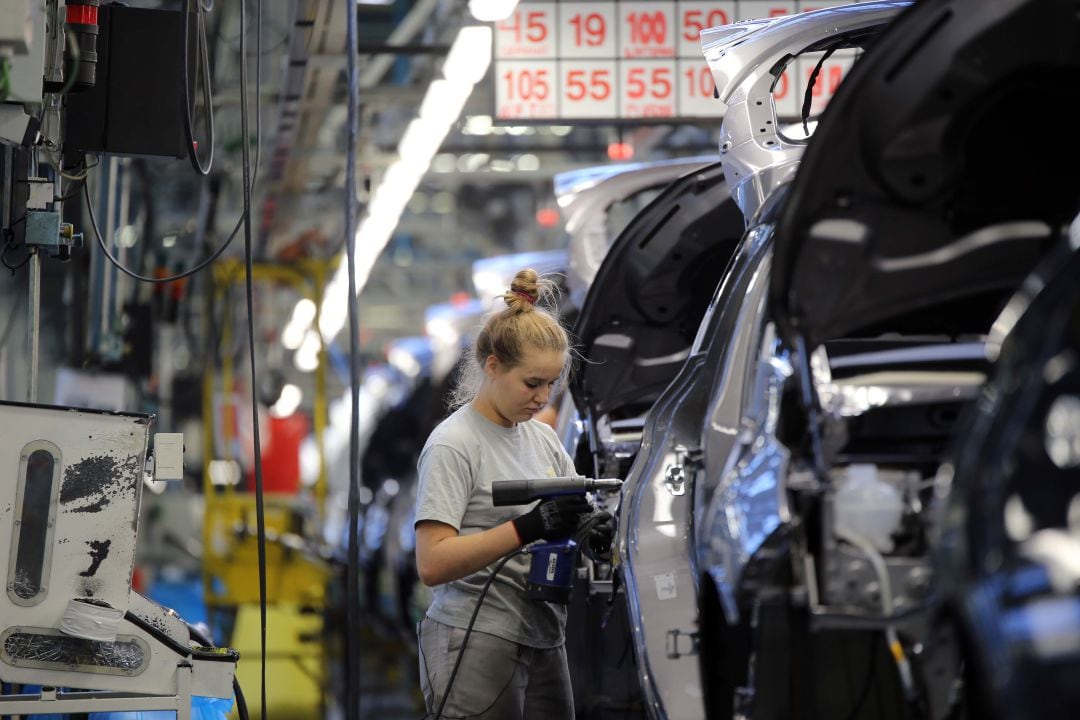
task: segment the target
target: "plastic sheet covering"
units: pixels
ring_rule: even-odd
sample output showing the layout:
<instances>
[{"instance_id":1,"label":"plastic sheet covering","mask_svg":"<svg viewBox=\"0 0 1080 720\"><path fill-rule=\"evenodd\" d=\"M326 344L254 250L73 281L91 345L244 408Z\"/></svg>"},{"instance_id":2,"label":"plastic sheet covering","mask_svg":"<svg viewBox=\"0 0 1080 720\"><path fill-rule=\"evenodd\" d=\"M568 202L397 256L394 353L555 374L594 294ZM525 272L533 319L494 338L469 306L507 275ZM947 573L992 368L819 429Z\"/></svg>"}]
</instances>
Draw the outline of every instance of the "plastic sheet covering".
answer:
<instances>
[{"instance_id":1,"label":"plastic sheet covering","mask_svg":"<svg viewBox=\"0 0 1080 720\"><path fill-rule=\"evenodd\" d=\"M226 720L234 704L233 698L222 699L199 696L192 696L192 705L191 720ZM95 713L89 713L88 720L175 720L177 712L171 711L138 711Z\"/></svg>"},{"instance_id":2,"label":"plastic sheet covering","mask_svg":"<svg viewBox=\"0 0 1080 720\"><path fill-rule=\"evenodd\" d=\"M52 630L21 628L4 633L2 654L5 660L11 665L47 668L78 672L102 672L112 674L134 674L145 668L149 660L148 651L137 638L130 636L119 636L115 642L96 641L68 636Z\"/></svg>"},{"instance_id":3,"label":"plastic sheet covering","mask_svg":"<svg viewBox=\"0 0 1080 720\"><path fill-rule=\"evenodd\" d=\"M78 599L71 599L67 605L59 630L69 635L79 638L106 643L111 643L116 640L117 632L125 611L89 603Z\"/></svg>"}]
</instances>

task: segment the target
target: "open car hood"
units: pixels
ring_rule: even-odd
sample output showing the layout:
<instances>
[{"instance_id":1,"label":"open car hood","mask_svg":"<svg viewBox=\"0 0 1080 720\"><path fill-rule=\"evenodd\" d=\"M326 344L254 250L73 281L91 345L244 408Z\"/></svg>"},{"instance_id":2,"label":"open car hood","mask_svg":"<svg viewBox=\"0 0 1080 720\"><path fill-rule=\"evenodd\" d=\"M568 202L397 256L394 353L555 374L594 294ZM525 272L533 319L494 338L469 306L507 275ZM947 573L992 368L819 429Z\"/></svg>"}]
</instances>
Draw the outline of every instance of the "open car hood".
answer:
<instances>
[{"instance_id":1,"label":"open car hood","mask_svg":"<svg viewBox=\"0 0 1080 720\"><path fill-rule=\"evenodd\" d=\"M719 162L678 178L634 218L615 241L591 284L574 331L585 359L573 374L570 387L579 411L597 416L618 411L629 416L644 412L670 382L688 356L701 319L742 234L743 224L741 213L731 200Z\"/></svg>"},{"instance_id":2,"label":"open car hood","mask_svg":"<svg viewBox=\"0 0 1080 720\"><path fill-rule=\"evenodd\" d=\"M663 187L680 176L716 161L717 156L696 156L649 162L608 165L565 172L554 177L554 191L564 222L564 227L570 238L568 246L567 286L570 302L579 309L614 238L607 222L607 214L613 205L647 189Z\"/></svg>"},{"instance_id":3,"label":"open car hood","mask_svg":"<svg viewBox=\"0 0 1080 720\"><path fill-rule=\"evenodd\" d=\"M792 139L782 134L772 93L773 87L787 67L799 54L833 49L862 48L868 45L909 2L888 1L861 3L801 13L769 20L753 20L707 29L701 33L702 50L714 79L719 99L727 105L720 135L720 152L732 194L749 223L760 206L776 187L791 180L807 143L806 138Z\"/></svg>"},{"instance_id":4,"label":"open car hood","mask_svg":"<svg viewBox=\"0 0 1080 720\"><path fill-rule=\"evenodd\" d=\"M1080 99L1080 25L1073 6L1057 2L1029 0L959 0L916 4L896 19L847 77L828 106L805 153L776 228L776 251L770 292L782 334L803 337L809 347L855 332L984 332L990 321L963 309L964 298L1017 286L1080 207L1080 144L1055 138L1053 122L1043 109L1066 107Z\"/></svg>"}]
</instances>

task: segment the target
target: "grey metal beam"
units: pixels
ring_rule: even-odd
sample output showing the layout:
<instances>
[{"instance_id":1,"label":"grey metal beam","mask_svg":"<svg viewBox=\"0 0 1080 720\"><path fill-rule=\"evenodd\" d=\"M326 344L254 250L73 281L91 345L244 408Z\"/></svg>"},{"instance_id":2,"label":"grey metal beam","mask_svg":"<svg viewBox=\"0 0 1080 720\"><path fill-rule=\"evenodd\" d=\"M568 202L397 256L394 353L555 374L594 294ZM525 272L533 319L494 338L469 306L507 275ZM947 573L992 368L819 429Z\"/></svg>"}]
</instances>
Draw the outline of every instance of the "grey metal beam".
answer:
<instances>
[{"instance_id":1,"label":"grey metal beam","mask_svg":"<svg viewBox=\"0 0 1080 720\"><path fill-rule=\"evenodd\" d=\"M418 0L408 13L390 35L387 39L386 44L391 46L409 44L415 36L430 25L430 18L438 6L440 0ZM393 64L396 56L384 54L380 54L373 57L370 63L362 70L359 80L361 90L372 87L380 83L383 77Z\"/></svg>"}]
</instances>

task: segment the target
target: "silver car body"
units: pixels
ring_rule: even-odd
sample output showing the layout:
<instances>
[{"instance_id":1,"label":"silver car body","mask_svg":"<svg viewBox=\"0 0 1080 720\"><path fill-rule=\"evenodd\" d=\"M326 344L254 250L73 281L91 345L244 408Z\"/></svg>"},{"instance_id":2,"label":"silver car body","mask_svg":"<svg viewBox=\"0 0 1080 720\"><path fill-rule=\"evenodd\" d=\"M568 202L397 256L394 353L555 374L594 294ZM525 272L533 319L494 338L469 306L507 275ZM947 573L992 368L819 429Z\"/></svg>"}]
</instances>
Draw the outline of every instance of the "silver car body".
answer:
<instances>
[{"instance_id":1,"label":"silver car body","mask_svg":"<svg viewBox=\"0 0 1080 720\"><path fill-rule=\"evenodd\" d=\"M710 569L740 568L788 516L784 493L777 480L787 471L787 450L775 440L780 391L792 370L782 358L761 353L778 345L774 334L764 322L768 290L770 226L758 226L748 233L708 312L683 370L649 412L636 460L627 478L620 509L618 551L634 622L632 628L649 715L656 718L701 718L705 711L697 645L699 569L696 548L700 536L694 516L704 500L698 489L700 477L728 478L710 497L710 510L721 507L725 518L715 550L721 561L706 549ZM881 26L907 3L868 3L857 7L818 11L770 22L752 22L703 34L703 45L729 111L724 123L739 123L739 112L749 113L747 88L760 88L774 129L776 125L769 70L788 55L794 55L830 35L852 29ZM783 152L777 152L778 131L769 146L750 135L737 146L721 144L721 160L732 195L747 221L776 189L791 178L806 142L787 142ZM708 458L723 458L723 467L704 466L702 449ZM723 323L723 333L705 331L710 322ZM707 402L700 387L713 387ZM729 58L726 50L735 47L741 51ZM771 164L779 164L779 173L770 173ZM722 30L728 42L716 42Z\"/></svg>"},{"instance_id":2,"label":"silver car body","mask_svg":"<svg viewBox=\"0 0 1080 720\"><path fill-rule=\"evenodd\" d=\"M639 661L639 673L651 718L703 718L705 711L697 645L699 571L695 555L695 487L705 397L700 388L710 386L712 374L723 374L730 364L717 362L713 352L702 343L708 335L700 332L681 371L650 411L642 434L641 449L624 485L619 521L619 552L633 623L632 630ZM768 288L767 273L743 274L728 272L701 326L716 321L730 322L725 313L736 313L738 346L745 345L744 328L755 327ZM743 256L758 254L764 241L755 235L741 246L731 266L746 267ZM741 386L741 375L736 375L735 384Z\"/></svg>"},{"instance_id":3,"label":"silver car body","mask_svg":"<svg viewBox=\"0 0 1080 720\"><path fill-rule=\"evenodd\" d=\"M606 221L608 210L616 203L646 189L664 186L680 176L716 161L717 156L696 156L652 162L609 165L558 174L554 180L554 190L569 238L569 254L567 272L567 284L570 302L579 309L616 234L611 233Z\"/></svg>"},{"instance_id":4,"label":"silver car body","mask_svg":"<svg viewBox=\"0 0 1080 720\"><path fill-rule=\"evenodd\" d=\"M635 457L672 450L652 463L662 469L680 463L678 445L667 441L672 426L665 413L680 404L670 387L692 388L694 370L687 365L700 322L744 234L743 216L730 197L720 163L716 161L675 178L635 216L612 243L582 306L575 329L583 354L590 360L575 371L571 386L576 413L565 413L560 435L572 447L581 472L625 478L617 511L619 536L614 585L625 590L625 610L637 660L638 687L653 717L701 718L705 714L696 647L697 586L688 485L673 476L670 489L647 468L632 470ZM654 404L666 395L662 408Z\"/></svg>"},{"instance_id":5,"label":"silver car body","mask_svg":"<svg viewBox=\"0 0 1080 720\"><path fill-rule=\"evenodd\" d=\"M769 21L756 20L708 29L701 33L702 50L713 76L720 100L727 105L720 134L720 152L732 194L748 222L771 192L794 177L798 162L806 146L806 139L790 139L781 132L771 89L780 73L772 74L777 63L797 55L830 36L882 25L912 3L905 0L859 3L785 16Z\"/></svg>"}]
</instances>

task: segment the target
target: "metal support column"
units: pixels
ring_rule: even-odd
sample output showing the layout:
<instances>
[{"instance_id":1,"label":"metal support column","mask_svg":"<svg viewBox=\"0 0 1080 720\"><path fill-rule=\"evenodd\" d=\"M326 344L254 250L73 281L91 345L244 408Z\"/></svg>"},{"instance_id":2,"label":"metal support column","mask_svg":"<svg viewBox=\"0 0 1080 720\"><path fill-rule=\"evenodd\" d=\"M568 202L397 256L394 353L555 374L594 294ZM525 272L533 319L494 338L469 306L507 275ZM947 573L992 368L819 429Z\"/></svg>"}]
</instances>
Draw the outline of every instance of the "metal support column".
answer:
<instances>
[{"instance_id":1,"label":"metal support column","mask_svg":"<svg viewBox=\"0 0 1080 720\"><path fill-rule=\"evenodd\" d=\"M32 403L37 402L37 392L39 361L40 329L40 287L41 257L39 252L34 252L31 258L29 268L29 299L28 328L27 332L29 351L29 376L27 392L27 402Z\"/></svg>"}]
</instances>

